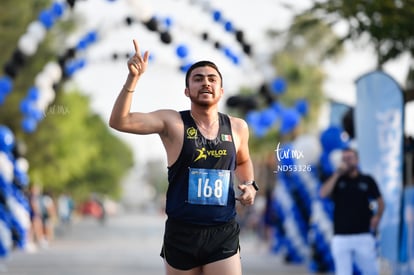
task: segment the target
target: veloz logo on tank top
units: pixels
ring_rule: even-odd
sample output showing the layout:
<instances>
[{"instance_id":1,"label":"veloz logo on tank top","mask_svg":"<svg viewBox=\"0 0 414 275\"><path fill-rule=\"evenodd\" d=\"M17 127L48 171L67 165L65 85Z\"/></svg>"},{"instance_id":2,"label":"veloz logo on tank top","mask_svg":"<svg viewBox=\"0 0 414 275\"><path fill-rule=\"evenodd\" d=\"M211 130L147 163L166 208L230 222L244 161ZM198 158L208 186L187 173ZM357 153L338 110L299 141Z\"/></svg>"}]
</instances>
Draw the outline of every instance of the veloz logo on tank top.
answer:
<instances>
[{"instance_id":1,"label":"veloz logo on tank top","mask_svg":"<svg viewBox=\"0 0 414 275\"><path fill-rule=\"evenodd\" d=\"M200 149L196 149L198 153L198 155L195 159L194 162L196 162L201 159L203 159L205 160L209 157L219 158L227 155L227 151L226 149L212 150L206 150L206 148L204 147Z\"/></svg>"}]
</instances>

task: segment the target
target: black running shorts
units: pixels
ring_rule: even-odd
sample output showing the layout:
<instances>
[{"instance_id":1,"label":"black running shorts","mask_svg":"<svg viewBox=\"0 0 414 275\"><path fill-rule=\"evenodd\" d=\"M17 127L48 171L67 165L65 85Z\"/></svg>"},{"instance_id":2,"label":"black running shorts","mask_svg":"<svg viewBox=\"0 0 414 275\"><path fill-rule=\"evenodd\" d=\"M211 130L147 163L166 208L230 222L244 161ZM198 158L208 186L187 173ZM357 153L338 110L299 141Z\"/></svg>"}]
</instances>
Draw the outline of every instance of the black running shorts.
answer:
<instances>
[{"instance_id":1,"label":"black running shorts","mask_svg":"<svg viewBox=\"0 0 414 275\"><path fill-rule=\"evenodd\" d=\"M209 226L189 224L168 220L166 222L163 247L160 256L164 258L169 265L176 269L183 270L187 270L201 266L233 256L239 251L239 238L240 228L238 223L233 220L225 224Z\"/></svg>"}]
</instances>

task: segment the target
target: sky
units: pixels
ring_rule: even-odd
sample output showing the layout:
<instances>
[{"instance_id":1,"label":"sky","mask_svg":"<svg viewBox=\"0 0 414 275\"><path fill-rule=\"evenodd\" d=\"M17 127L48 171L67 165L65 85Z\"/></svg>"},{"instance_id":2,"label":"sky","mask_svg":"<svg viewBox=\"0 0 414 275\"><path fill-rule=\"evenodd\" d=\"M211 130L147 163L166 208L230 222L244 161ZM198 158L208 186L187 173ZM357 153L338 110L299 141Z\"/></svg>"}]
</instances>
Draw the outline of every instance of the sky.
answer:
<instances>
[{"instance_id":1,"label":"sky","mask_svg":"<svg viewBox=\"0 0 414 275\"><path fill-rule=\"evenodd\" d=\"M98 30L100 37L97 43L83 52L89 62L87 66L78 72L67 85L79 87L91 98L92 108L107 121L116 97L125 81L128 72L125 59L115 61L110 59L113 53L132 53L134 49L132 39L137 39L142 50L150 50L152 59L146 72L141 78L137 86L131 110L147 112L163 108L179 110L188 109L191 103L184 95L184 74L178 70L181 60L176 56L175 48L183 42L189 49L189 60L209 59L217 64L223 75L225 96L234 95L241 86L256 87L266 80L277 76L277 72L268 63L269 51L274 45L275 41L270 41L265 35L265 30L271 28L283 30L288 27L292 19L293 12L284 7L282 3L292 3L293 1L272 0L242 1L238 0L208 1L212 7L221 11L223 16L244 33L247 41L254 47L254 58L244 55L232 34L224 30L222 25L215 23L202 4L205 0L120 0L114 1L96 0L78 1L70 16L75 16L82 20L82 27L69 38L67 44L74 44L87 31ZM360 76L374 69L375 63L372 49L347 43L345 56L339 60L326 62L323 65L327 74L327 79L324 84L324 91L327 98L351 105L355 104L355 80ZM165 155L161 141L157 135L139 136L110 130L131 145L137 163L143 163L149 160L165 160ZM139 20L147 17L154 14L159 18L169 18L173 21L170 31L174 41L169 45L163 44L156 33L148 31L144 25L138 22L128 27L124 22L126 16L133 16ZM240 65L235 65L227 58L210 44L200 39L201 31L207 31L211 37L230 47L240 54L241 60ZM385 66L385 70L403 87L409 65L407 56L403 57ZM414 135L414 130L407 121L414 121L413 105L406 114L406 131ZM294 10L299 11L311 5L311 0L296 0ZM325 127L327 114L321 113L320 127ZM343 32L343 26L338 26L337 33ZM219 108L224 111L225 98ZM131 5L131 1L135 1L136 5Z\"/></svg>"}]
</instances>

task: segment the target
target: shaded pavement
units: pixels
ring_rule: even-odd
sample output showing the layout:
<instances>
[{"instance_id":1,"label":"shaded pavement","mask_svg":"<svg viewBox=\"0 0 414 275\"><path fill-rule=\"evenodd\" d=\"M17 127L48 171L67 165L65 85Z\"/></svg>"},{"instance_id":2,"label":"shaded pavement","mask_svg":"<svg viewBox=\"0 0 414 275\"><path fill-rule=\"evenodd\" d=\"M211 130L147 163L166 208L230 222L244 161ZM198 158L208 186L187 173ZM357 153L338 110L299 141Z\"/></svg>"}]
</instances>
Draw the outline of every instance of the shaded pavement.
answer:
<instances>
[{"instance_id":1,"label":"shaded pavement","mask_svg":"<svg viewBox=\"0 0 414 275\"><path fill-rule=\"evenodd\" d=\"M103 275L160 275L164 274L163 262L159 254L162 241L164 219L163 215L127 214L110 217L104 225L91 218L85 218L77 221L69 228L60 228L57 232L56 240L46 249L40 249L35 253L30 253L14 250L8 258L0 260L0 274L19 275L92 275L96 274ZM286 265L282 262L279 256L269 253L253 234L245 234L241 236L243 275L301 275L308 274L306 267L302 265L298 266Z\"/></svg>"}]
</instances>

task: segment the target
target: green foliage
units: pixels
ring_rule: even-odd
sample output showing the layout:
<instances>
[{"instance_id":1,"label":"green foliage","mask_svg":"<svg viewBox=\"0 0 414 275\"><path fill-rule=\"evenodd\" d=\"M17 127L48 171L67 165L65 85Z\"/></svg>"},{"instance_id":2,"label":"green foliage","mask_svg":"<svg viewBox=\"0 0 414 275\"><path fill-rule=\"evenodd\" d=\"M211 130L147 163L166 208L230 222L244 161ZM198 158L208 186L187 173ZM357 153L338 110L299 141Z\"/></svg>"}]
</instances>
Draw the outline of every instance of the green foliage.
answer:
<instances>
[{"instance_id":1,"label":"green foliage","mask_svg":"<svg viewBox=\"0 0 414 275\"><path fill-rule=\"evenodd\" d=\"M16 67L16 76L13 80L13 90L6 100L0 108L0 124L4 124L11 128L18 136L22 135L20 124L22 117L20 113L19 106L21 99L26 96L28 90L34 83L34 79L38 73L42 70L45 64L50 61L56 60L57 56L56 52L50 47L50 42L52 38L47 34L45 39L39 46L34 56L28 56L23 59L23 63ZM29 1L19 0L15 1L11 0L5 0L1 2L0 17L0 53L0 63L3 67L11 60L14 53L17 49L18 40L27 30L27 26L32 22L36 20L38 15L41 10L49 7L51 1L47 0L37 0Z\"/></svg>"},{"instance_id":2,"label":"green foliage","mask_svg":"<svg viewBox=\"0 0 414 275\"><path fill-rule=\"evenodd\" d=\"M338 41L341 42L349 39L355 40L368 35L376 50L378 65L380 67L388 61L394 59L407 52L414 57L414 37L412 33L413 26L412 19L414 16L414 0L375 0L371 1L357 0L350 1L346 0L329 0L322 2L316 2L312 8L305 12L305 14L311 14L317 18L326 22L332 25L344 21L348 23L349 32ZM313 25L316 21L307 21L307 25ZM302 24L302 27L306 25Z\"/></svg>"},{"instance_id":3,"label":"green foliage","mask_svg":"<svg viewBox=\"0 0 414 275\"><path fill-rule=\"evenodd\" d=\"M280 97L280 101L287 106L293 106L296 100L300 98L305 98L309 103L309 114L304 117L304 122L303 126L307 128L307 130L314 128L316 126L316 122L319 116L319 109L324 99L322 90L322 86L324 78L324 73L320 65L316 65L301 61L300 56L291 51L276 53L274 60L275 67L278 68L278 74L286 80L288 84L288 91Z\"/></svg>"},{"instance_id":4,"label":"green foliage","mask_svg":"<svg viewBox=\"0 0 414 275\"><path fill-rule=\"evenodd\" d=\"M58 84L56 99L44 114L45 116L34 133L28 134L23 132L20 125L23 117L19 109L20 102L26 95L28 90L34 83L34 79L48 61L57 61L57 56L61 54L63 40L75 26L73 21L59 22L48 32L44 41L40 43L35 55L25 58L23 63L18 68L16 76L13 80L13 91L6 99L5 103L0 106L0 125L5 125L12 129L18 141L25 144L26 150L25 156L28 160L30 165L29 174L31 183L36 183L53 192L70 191L76 200L81 200L89 196L91 192L104 194L116 199L120 197L121 188L120 180L133 163L132 150L109 130L107 123L97 115L91 112L89 98L82 95L80 91L63 92ZM29 23L35 21L40 11L49 7L52 1L48 0L2 0L0 11L0 62L3 67L12 57L17 48L18 40L27 30Z\"/></svg>"},{"instance_id":5,"label":"green foliage","mask_svg":"<svg viewBox=\"0 0 414 275\"><path fill-rule=\"evenodd\" d=\"M85 198L92 192L110 195L115 198L120 197L120 179L128 168L132 167L133 159L130 148L109 132L105 122L97 115L90 112L89 99L76 92L60 94L54 104L50 106L45 114L45 118L40 124L34 137L27 140L28 154L28 160L31 165L30 174L32 180L50 189L59 192L71 189L72 194L78 198Z\"/></svg>"},{"instance_id":6,"label":"green foliage","mask_svg":"<svg viewBox=\"0 0 414 275\"><path fill-rule=\"evenodd\" d=\"M302 14L295 17L293 22L288 31L285 39L284 50L294 55L297 61L303 61L307 64L319 65L325 58L334 58L339 56L343 53L342 46L337 35L333 33L331 27L326 23L321 21L312 14Z\"/></svg>"},{"instance_id":7,"label":"green foliage","mask_svg":"<svg viewBox=\"0 0 414 275\"><path fill-rule=\"evenodd\" d=\"M27 25L34 20L35 20L40 10L47 7L51 1L49 0L32 0L28 1L22 0L2 0L0 6L0 32L1 36L0 45L0 64L4 64L11 56L15 48L10 45L16 45L19 38L22 34L26 32Z\"/></svg>"}]
</instances>

